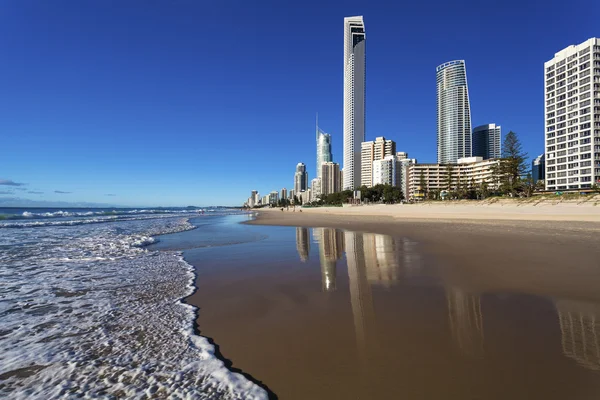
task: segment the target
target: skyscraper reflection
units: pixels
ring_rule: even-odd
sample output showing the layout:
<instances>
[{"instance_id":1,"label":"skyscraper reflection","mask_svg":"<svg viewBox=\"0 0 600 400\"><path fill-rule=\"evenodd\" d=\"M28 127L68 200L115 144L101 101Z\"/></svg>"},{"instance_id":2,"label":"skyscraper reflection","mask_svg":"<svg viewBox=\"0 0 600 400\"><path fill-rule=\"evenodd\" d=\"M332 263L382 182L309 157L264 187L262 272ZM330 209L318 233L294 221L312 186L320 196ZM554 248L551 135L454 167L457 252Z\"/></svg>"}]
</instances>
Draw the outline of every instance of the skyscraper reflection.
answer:
<instances>
[{"instance_id":1,"label":"skyscraper reflection","mask_svg":"<svg viewBox=\"0 0 600 400\"><path fill-rule=\"evenodd\" d=\"M323 291L336 291L336 273L337 261L343 256L344 246L344 237L343 232L335 229L327 228L313 228L313 238L318 244L322 278L322 283Z\"/></svg>"},{"instance_id":2,"label":"skyscraper reflection","mask_svg":"<svg viewBox=\"0 0 600 400\"><path fill-rule=\"evenodd\" d=\"M455 342L464 353L473 356L483 356L484 335L480 296L468 293L457 287L449 287L446 293L451 334Z\"/></svg>"},{"instance_id":3,"label":"skyscraper reflection","mask_svg":"<svg viewBox=\"0 0 600 400\"><path fill-rule=\"evenodd\" d=\"M368 340L368 334L369 327L374 323L374 310L371 289L367 278L364 245L363 234L347 231L344 233L347 265L349 280L349 285L356 337L359 355L363 360L366 359L366 344Z\"/></svg>"},{"instance_id":4,"label":"skyscraper reflection","mask_svg":"<svg viewBox=\"0 0 600 400\"><path fill-rule=\"evenodd\" d=\"M600 305L592 303L574 301L560 300L555 303L558 315L561 332L561 341L563 354L567 357L573 359L580 365L588 369L600 371L600 321L598 317L600 316Z\"/></svg>"},{"instance_id":5,"label":"skyscraper reflection","mask_svg":"<svg viewBox=\"0 0 600 400\"><path fill-rule=\"evenodd\" d=\"M305 263L308 259L310 249L309 234L308 228L302 227L296 227L296 245L299 256L301 261Z\"/></svg>"}]
</instances>

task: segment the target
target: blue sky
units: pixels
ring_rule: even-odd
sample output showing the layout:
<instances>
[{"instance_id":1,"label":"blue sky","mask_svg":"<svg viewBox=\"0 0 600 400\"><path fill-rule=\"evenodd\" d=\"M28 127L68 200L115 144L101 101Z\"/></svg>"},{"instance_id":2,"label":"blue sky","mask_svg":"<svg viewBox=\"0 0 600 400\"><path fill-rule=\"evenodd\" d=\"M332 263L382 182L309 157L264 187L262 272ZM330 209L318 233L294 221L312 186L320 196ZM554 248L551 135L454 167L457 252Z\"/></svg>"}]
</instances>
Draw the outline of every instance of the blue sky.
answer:
<instances>
[{"instance_id":1,"label":"blue sky","mask_svg":"<svg viewBox=\"0 0 600 400\"><path fill-rule=\"evenodd\" d=\"M263 193L292 186L296 162L306 162L311 179L315 171L314 124L317 110L321 128L332 134L334 161L342 160L342 102L343 16L364 15L367 38L367 141L381 135L397 141L397 148L422 162L436 161L435 66L453 59L466 59L473 126L492 122L517 132L531 158L543 152L543 63L564 47L600 35L600 2L577 0L568 3L553 1L431 1L427 2L215 1L173 0L115 1L5 0L0 7L0 88L0 145L0 196L52 201L81 201L133 205L240 205L254 188ZM23 186L6 185L1 179L27 184Z\"/></svg>"}]
</instances>

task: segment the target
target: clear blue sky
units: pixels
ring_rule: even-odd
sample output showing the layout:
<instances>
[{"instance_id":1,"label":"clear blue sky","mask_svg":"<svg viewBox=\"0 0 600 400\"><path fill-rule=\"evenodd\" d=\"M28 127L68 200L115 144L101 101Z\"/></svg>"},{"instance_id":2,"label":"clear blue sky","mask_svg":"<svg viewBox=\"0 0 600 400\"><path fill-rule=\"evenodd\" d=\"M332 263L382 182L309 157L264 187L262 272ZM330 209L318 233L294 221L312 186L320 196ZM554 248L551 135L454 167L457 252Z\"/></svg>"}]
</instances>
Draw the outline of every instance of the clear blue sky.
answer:
<instances>
[{"instance_id":1,"label":"clear blue sky","mask_svg":"<svg viewBox=\"0 0 600 400\"><path fill-rule=\"evenodd\" d=\"M321 128L332 134L334 161L342 160L342 100L343 16L364 15L367 38L367 141L382 135L397 141L397 148L422 162L436 161L435 66L448 60L466 59L473 126L493 122L517 132L531 158L543 152L543 63L564 47L600 35L600 2L592 0L556 1L449 1L405 2L383 1L265 1L125 0L121 1L3 0L0 9L0 144L0 178L28 184L20 187L0 184L0 196L16 196L39 200L83 201L135 205L240 205L254 188L262 193L292 186L296 162L306 162L311 179L315 171L314 123L318 110Z\"/></svg>"}]
</instances>

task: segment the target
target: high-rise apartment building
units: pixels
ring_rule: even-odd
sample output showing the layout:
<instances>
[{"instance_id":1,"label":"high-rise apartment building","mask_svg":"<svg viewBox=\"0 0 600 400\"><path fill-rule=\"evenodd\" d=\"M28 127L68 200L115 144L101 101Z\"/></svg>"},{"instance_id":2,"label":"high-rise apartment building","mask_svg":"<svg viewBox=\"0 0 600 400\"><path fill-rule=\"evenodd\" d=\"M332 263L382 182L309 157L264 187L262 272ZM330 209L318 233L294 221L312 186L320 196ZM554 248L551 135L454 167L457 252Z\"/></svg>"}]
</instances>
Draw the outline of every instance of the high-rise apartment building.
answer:
<instances>
[{"instance_id":1,"label":"high-rise apartment building","mask_svg":"<svg viewBox=\"0 0 600 400\"><path fill-rule=\"evenodd\" d=\"M372 171L373 165L373 161L384 159L387 156L393 156L396 152L396 143L392 140L387 140L383 137L377 137L375 141L363 142L361 145L361 175L360 186L365 186L369 187L373 186L373 175Z\"/></svg>"},{"instance_id":2,"label":"high-rise apartment building","mask_svg":"<svg viewBox=\"0 0 600 400\"><path fill-rule=\"evenodd\" d=\"M284 200L288 198L288 192L286 188L282 188L281 190L280 199Z\"/></svg>"},{"instance_id":3,"label":"high-rise apartment building","mask_svg":"<svg viewBox=\"0 0 600 400\"><path fill-rule=\"evenodd\" d=\"M341 175L340 173L339 164L332 162L326 162L321 165L321 194L326 195L339 192L341 191Z\"/></svg>"},{"instance_id":4,"label":"high-rise apartment building","mask_svg":"<svg viewBox=\"0 0 600 400\"><path fill-rule=\"evenodd\" d=\"M316 174L317 178L321 178L321 164L325 162L329 162L333 161L332 157L331 140L331 136L319 129L317 121L316 134L316 144L317 148L316 161Z\"/></svg>"},{"instance_id":5,"label":"high-rise apartment building","mask_svg":"<svg viewBox=\"0 0 600 400\"><path fill-rule=\"evenodd\" d=\"M306 171L306 167L304 163L298 163L296 167L296 171L294 177L294 191L297 196L299 196L301 192L308 189L308 175Z\"/></svg>"},{"instance_id":6,"label":"high-rise apartment building","mask_svg":"<svg viewBox=\"0 0 600 400\"><path fill-rule=\"evenodd\" d=\"M311 180L311 188L310 186L311 192L312 200L318 200L319 197L322 193L322 179L317 177Z\"/></svg>"},{"instance_id":7,"label":"high-rise apartment building","mask_svg":"<svg viewBox=\"0 0 600 400\"><path fill-rule=\"evenodd\" d=\"M545 180L545 155L543 154L535 158L532 162L532 178L534 182L538 182L540 180Z\"/></svg>"},{"instance_id":8,"label":"high-rise apartment building","mask_svg":"<svg viewBox=\"0 0 600 400\"><path fill-rule=\"evenodd\" d=\"M472 138L472 156L477 156L486 159L501 158L501 126L494 124L485 124L477 127L473 129Z\"/></svg>"},{"instance_id":9,"label":"high-rise apartment building","mask_svg":"<svg viewBox=\"0 0 600 400\"><path fill-rule=\"evenodd\" d=\"M354 190L360 183L361 144L365 139L365 96L366 92L365 79L366 54L365 50L366 40L363 16L344 17L344 84L343 117L343 151L344 189Z\"/></svg>"},{"instance_id":10,"label":"high-rise apartment building","mask_svg":"<svg viewBox=\"0 0 600 400\"><path fill-rule=\"evenodd\" d=\"M436 69L437 91L437 155L438 163L456 163L459 158L471 157L472 152L470 107L465 64L465 60L456 60L439 65Z\"/></svg>"},{"instance_id":11,"label":"high-rise apartment building","mask_svg":"<svg viewBox=\"0 0 600 400\"><path fill-rule=\"evenodd\" d=\"M578 45L572 45L556 53L554 58L545 63L545 156L546 168L545 185L547 190L557 190L589 188L594 184L600 184L600 39L592 38Z\"/></svg>"},{"instance_id":12,"label":"high-rise apartment building","mask_svg":"<svg viewBox=\"0 0 600 400\"><path fill-rule=\"evenodd\" d=\"M380 160L376 160L372 162L372 185L385 184L389 185L396 186L396 155L389 155Z\"/></svg>"}]
</instances>

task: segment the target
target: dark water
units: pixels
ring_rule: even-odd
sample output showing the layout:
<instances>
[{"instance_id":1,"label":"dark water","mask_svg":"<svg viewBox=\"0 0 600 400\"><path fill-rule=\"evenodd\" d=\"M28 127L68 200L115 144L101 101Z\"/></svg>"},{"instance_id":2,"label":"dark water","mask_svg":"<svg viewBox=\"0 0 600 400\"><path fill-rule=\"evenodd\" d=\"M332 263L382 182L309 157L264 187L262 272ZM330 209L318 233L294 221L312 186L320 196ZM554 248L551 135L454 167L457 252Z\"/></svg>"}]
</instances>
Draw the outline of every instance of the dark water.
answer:
<instances>
[{"instance_id":1,"label":"dark water","mask_svg":"<svg viewBox=\"0 0 600 400\"><path fill-rule=\"evenodd\" d=\"M232 364L267 384L281 398L324 398L581 399L600 399L600 304L577 290L573 276L581 273L567 268L552 272L552 280L564 283L564 290L554 290L542 268L562 266L564 260L537 262L538 256L522 257L522 265L489 264L481 273L466 267L486 265L455 249L459 254L435 252L431 243L409 234L393 236L318 228L253 226L236 224L245 217L229 217L212 221L211 227L165 236L156 247L183 249L185 259L196 267L198 290L188 301L201 308L198 321L202 333L212 337ZM540 245L553 246L555 252L569 256L569 241L544 243L544 238L528 239ZM475 241L471 242L492 259L505 250L499 244L495 254ZM539 285L521 286L539 272ZM522 281L510 268L522 271ZM485 232L478 235L483 243L488 239Z\"/></svg>"}]
</instances>

